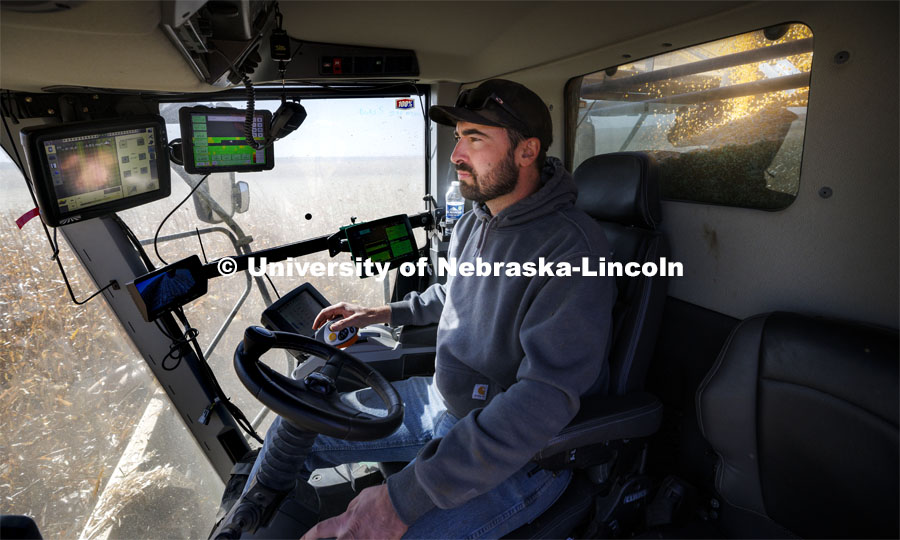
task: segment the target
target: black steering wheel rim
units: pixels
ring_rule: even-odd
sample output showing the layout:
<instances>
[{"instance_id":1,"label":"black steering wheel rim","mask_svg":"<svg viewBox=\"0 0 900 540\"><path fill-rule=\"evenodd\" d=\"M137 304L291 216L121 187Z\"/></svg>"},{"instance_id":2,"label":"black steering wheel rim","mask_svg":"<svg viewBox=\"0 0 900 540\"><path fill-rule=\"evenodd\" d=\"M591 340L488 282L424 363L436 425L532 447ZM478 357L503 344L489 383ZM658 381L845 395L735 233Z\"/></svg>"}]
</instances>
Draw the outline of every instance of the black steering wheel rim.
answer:
<instances>
[{"instance_id":1,"label":"black steering wheel rim","mask_svg":"<svg viewBox=\"0 0 900 540\"><path fill-rule=\"evenodd\" d=\"M403 404L395 389L379 372L342 350L301 335L287 332L273 332L259 326L251 326L246 329L243 340L235 350L234 365L239 379L253 396L276 413L299 428L332 437L350 440L373 440L386 437L399 427L403 419ZM327 361L321 371L327 371L335 381L339 372L346 371L365 386L371 387L382 400L387 408L387 416L376 416L357 410L342 402L337 391L324 392L318 388L278 373L261 362L260 357L271 349L294 349Z\"/></svg>"}]
</instances>

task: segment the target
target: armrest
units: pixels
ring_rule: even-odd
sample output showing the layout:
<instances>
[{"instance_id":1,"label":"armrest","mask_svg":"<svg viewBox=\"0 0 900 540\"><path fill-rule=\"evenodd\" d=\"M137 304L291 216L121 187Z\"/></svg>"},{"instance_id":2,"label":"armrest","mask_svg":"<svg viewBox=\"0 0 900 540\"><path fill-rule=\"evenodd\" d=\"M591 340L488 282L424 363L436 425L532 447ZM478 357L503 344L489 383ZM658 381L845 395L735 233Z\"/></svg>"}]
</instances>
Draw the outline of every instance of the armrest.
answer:
<instances>
[{"instance_id":1,"label":"armrest","mask_svg":"<svg viewBox=\"0 0 900 540\"><path fill-rule=\"evenodd\" d=\"M401 328L398 340L401 344L408 345L431 346L436 346L436 342L437 324L430 324L432 325L421 326L405 325Z\"/></svg>"},{"instance_id":2,"label":"armrest","mask_svg":"<svg viewBox=\"0 0 900 540\"><path fill-rule=\"evenodd\" d=\"M576 448L617 440L649 436L656 432L661 425L663 408L662 404L655 396L642 392L618 396L600 396L583 398L579 412L570 424L550 440L546 446L534 457L536 461Z\"/></svg>"}]
</instances>

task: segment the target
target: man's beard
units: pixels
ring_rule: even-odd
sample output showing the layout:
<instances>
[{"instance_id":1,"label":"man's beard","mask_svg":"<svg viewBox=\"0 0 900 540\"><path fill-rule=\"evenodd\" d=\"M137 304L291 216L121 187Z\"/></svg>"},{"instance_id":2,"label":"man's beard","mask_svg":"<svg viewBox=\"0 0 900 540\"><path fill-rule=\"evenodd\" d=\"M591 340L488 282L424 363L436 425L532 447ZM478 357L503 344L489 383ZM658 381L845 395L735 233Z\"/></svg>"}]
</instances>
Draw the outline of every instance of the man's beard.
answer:
<instances>
[{"instance_id":1,"label":"man's beard","mask_svg":"<svg viewBox=\"0 0 900 540\"><path fill-rule=\"evenodd\" d=\"M484 182L480 182L477 174L469 164L465 163L456 164L456 170L468 172L472 179L472 184L467 184L461 181L459 187L463 197L477 203L483 203L497 198L512 192L517 184L519 171L515 161L515 154L514 149L510 149L505 158L490 171L485 174Z\"/></svg>"}]
</instances>

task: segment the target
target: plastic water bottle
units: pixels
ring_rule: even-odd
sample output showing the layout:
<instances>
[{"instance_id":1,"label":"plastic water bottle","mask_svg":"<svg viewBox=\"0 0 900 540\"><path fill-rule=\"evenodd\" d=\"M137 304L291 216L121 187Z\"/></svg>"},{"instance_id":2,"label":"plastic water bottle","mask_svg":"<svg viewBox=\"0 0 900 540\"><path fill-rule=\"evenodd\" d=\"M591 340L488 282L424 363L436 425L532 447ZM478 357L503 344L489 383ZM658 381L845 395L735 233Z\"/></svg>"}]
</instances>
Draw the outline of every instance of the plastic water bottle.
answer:
<instances>
[{"instance_id":1,"label":"plastic water bottle","mask_svg":"<svg viewBox=\"0 0 900 540\"><path fill-rule=\"evenodd\" d=\"M445 198L446 211L445 216L445 237L449 237L455 224L460 218L464 212L465 200L461 194L459 188L459 181L452 181L451 186L446 193Z\"/></svg>"}]
</instances>

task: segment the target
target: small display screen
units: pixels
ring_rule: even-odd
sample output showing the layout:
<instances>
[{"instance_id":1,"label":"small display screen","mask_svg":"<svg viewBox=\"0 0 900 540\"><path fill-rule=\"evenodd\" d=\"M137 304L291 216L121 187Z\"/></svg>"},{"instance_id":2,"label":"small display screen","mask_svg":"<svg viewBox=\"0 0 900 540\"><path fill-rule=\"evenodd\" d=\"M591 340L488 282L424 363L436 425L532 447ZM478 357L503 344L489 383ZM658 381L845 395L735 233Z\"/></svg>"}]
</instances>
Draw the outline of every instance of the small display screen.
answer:
<instances>
[{"instance_id":1,"label":"small display screen","mask_svg":"<svg viewBox=\"0 0 900 540\"><path fill-rule=\"evenodd\" d=\"M319 312L330 304L311 284L306 283L288 293L263 312L261 323L272 330L284 331L296 333L309 337L315 336L311 326Z\"/></svg>"},{"instance_id":2,"label":"small display screen","mask_svg":"<svg viewBox=\"0 0 900 540\"><path fill-rule=\"evenodd\" d=\"M160 186L155 140L157 135L153 127L143 128L57 139L44 140L42 144L60 213L70 213L86 208L158 190Z\"/></svg>"},{"instance_id":3,"label":"small display screen","mask_svg":"<svg viewBox=\"0 0 900 540\"><path fill-rule=\"evenodd\" d=\"M353 258L362 259L368 259L374 262L390 262L392 267L400 263L415 260L417 249L409 218L405 215L397 215L344 228Z\"/></svg>"},{"instance_id":4,"label":"small display screen","mask_svg":"<svg viewBox=\"0 0 900 540\"><path fill-rule=\"evenodd\" d=\"M182 133L185 143L185 169L192 173L269 170L274 166L273 147L256 149L248 144L245 133L246 111L239 109L223 108L192 107L181 109L180 118ZM267 110L254 111L251 127L252 138L259 143L266 143L271 115Z\"/></svg>"},{"instance_id":5,"label":"small display screen","mask_svg":"<svg viewBox=\"0 0 900 540\"><path fill-rule=\"evenodd\" d=\"M145 319L151 321L155 319L161 314L182 306L206 293L207 289L207 281L201 274L202 265L198 257L195 255L139 277L132 282L128 284L128 289Z\"/></svg>"},{"instance_id":6,"label":"small display screen","mask_svg":"<svg viewBox=\"0 0 900 540\"><path fill-rule=\"evenodd\" d=\"M148 302L148 309L157 310L176 301L196 286L196 282L191 272L185 269L173 269L150 278L142 282L135 284L139 294Z\"/></svg>"}]
</instances>

